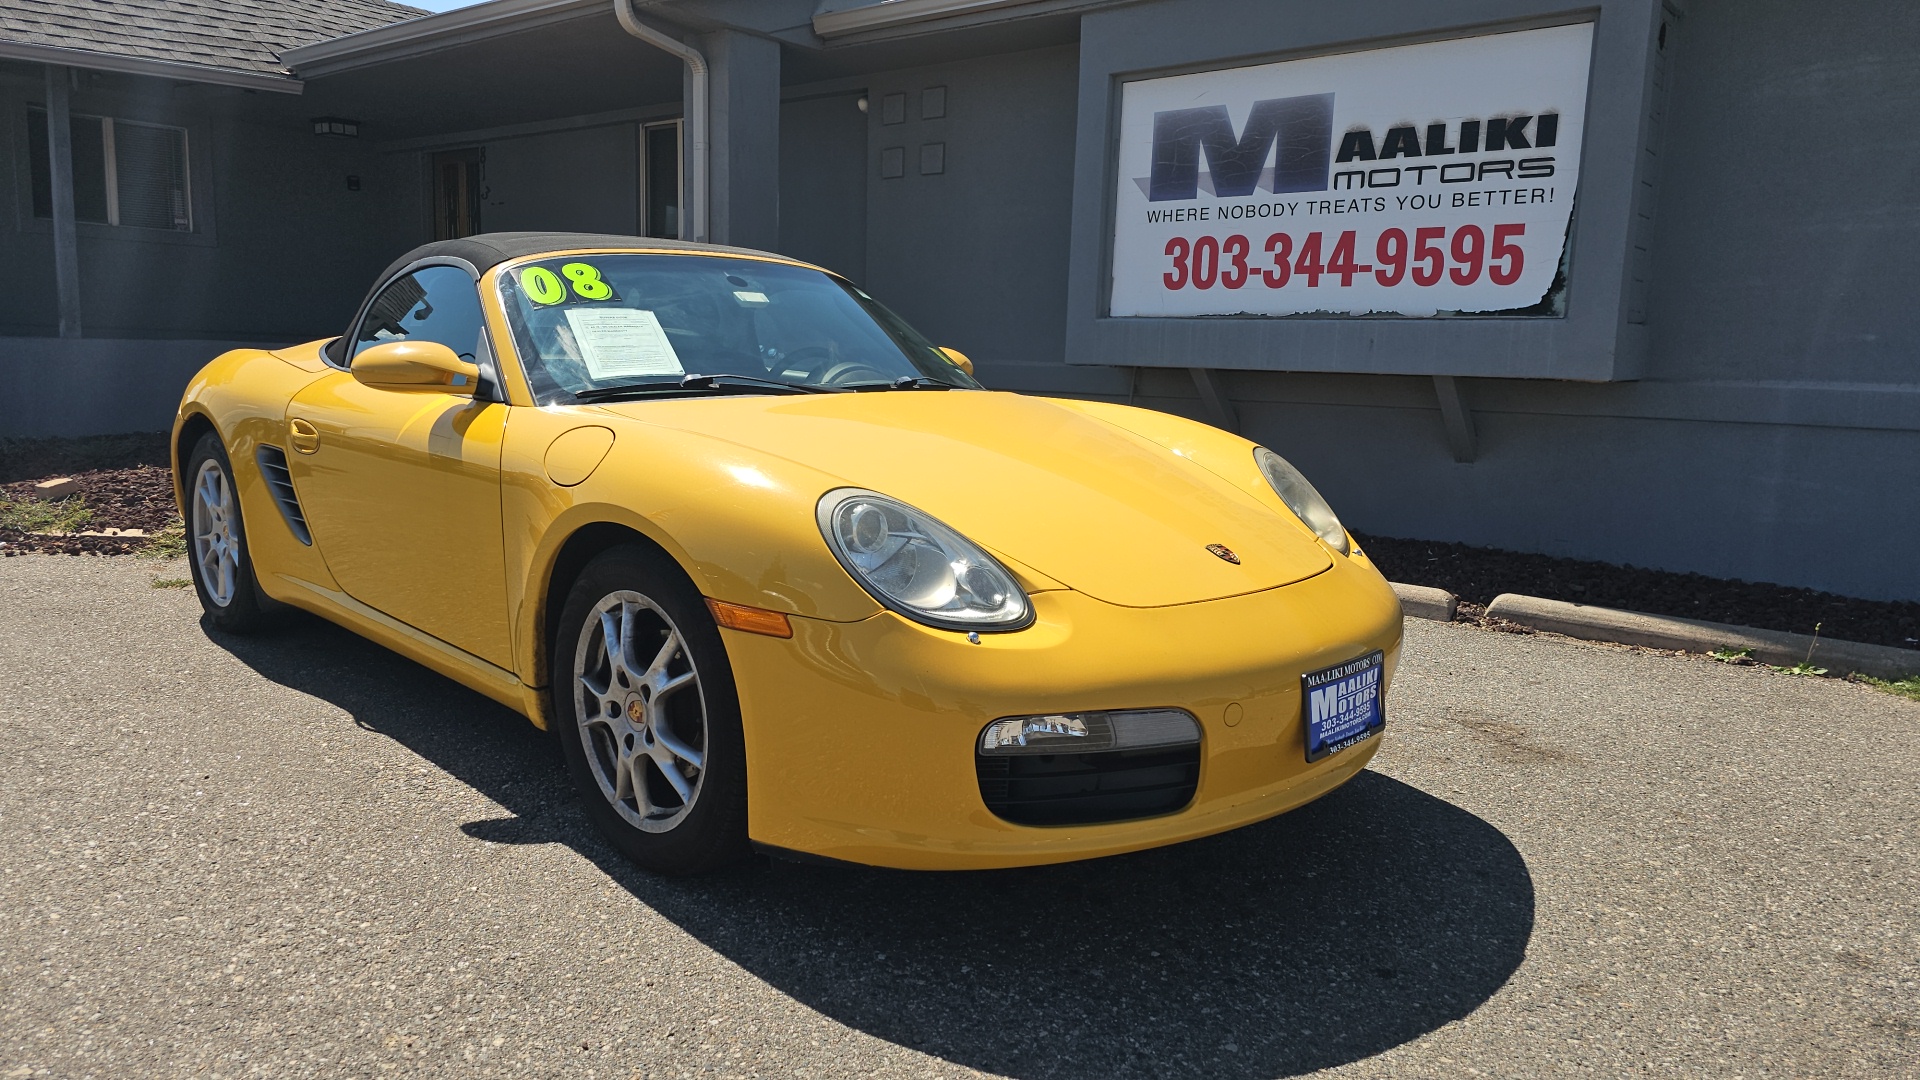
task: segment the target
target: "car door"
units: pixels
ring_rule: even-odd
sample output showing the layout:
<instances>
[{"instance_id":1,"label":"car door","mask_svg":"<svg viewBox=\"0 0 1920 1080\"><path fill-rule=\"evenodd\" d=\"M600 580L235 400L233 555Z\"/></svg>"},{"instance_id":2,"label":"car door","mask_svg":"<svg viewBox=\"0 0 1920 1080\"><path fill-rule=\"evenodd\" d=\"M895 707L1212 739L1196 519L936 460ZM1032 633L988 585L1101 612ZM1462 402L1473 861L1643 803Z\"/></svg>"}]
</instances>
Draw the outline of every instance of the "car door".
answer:
<instances>
[{"instance_id":1,"label":"car door","mask_svg":"<svg viewBox=\"0 0 1920 1080\"><path fill-rule=\"evenodd\" d=\"M342 364L373 345L396 340L437 341L484 368L479 392L472 398L431 391L393 391L364 386L343 369L319 380L291 400L287 415L293 450L289 465L315 544L342 590L368 606L501 667L511 666L502 541L500 458L509 405L492 399L489 350L474 277L462 266L430 265L402 275L387 284L367 307L339 353Z\"/></svg>"}]
</instances>

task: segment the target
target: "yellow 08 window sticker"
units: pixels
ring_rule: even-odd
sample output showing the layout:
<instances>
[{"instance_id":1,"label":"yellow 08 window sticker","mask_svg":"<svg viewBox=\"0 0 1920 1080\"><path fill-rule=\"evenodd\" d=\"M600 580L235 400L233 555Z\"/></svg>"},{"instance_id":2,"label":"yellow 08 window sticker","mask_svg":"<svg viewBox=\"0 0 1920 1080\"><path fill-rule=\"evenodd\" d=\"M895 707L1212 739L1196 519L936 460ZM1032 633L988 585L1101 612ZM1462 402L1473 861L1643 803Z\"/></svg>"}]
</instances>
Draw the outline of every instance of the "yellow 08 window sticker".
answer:
<instances>
[{"instance_id":1,"label":"yellow 08 window sticker","mask_svg":"<svg viewBox=\"0 0 1920 1080\"><path fill-rule=\"evenodd\" d=\"M571 283L573 291L583 299L594 300L606 299L612 295L612 289L602 278L599 270L591 264L576 262L564 264L560 271Z\"/></svg>"},{"instance_id":2,"label":"yellow 08 window sticker","mask_svg":"<svg viewBox=\"0 0 1920 1080\"><path fill-rule=\"evenodd\" d=\"M521 272L520 281L530 298L540 305L553 305L565 302L568 298L568 287L559 278L565 276L573 294L584 300L603 300L613 296L613 289L602 277L598 268L589 263L571 262L562 265L559 275L544 267L531 267Z\"/></svg>"},{"instance_id":3,"label":"yellow 08 window sticker","mask_svg":"<svg viewBox=\"0 0 1920 1080\"><path fill-rule=\"evenodd\" d=\"M546 305L558 304L566 299L566 290L556 275L543 267L534 267L521 272L521 282L528 294L536 303Z\"/></svg>"}]
</instances>

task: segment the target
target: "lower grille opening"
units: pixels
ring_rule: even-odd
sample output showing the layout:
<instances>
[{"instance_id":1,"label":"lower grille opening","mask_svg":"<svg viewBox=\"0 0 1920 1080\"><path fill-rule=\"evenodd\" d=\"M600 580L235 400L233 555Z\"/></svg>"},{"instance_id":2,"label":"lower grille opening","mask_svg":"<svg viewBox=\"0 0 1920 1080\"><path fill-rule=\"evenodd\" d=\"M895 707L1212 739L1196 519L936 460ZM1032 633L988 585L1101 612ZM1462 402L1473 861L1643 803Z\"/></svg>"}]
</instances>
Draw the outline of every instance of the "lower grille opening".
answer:
<instances>
[{"instance_id":1,"label":"lower grille opening","mask_svg":"<svg viewBox=\"0 0 1920 1080\"><path fill-rule=\"evenodd\" d=\"M975 755L978 781L987 809L1004 820L1023 825L1046 826L1114 822L1171 814L1189 805L1197 789L1201 747L1196 743L1183 746L1133 750L1006 756Z\"/></svg>"}]
</instances>

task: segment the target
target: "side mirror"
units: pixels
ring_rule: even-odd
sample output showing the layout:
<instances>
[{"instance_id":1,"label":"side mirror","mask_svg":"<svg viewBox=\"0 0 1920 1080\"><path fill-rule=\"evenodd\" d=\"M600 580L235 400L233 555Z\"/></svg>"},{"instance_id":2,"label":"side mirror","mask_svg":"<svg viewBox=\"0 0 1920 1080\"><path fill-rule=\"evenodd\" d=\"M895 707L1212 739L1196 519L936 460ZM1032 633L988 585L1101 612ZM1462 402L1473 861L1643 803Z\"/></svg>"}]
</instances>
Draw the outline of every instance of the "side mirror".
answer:
<instances>
[{"instance_id":1,"label":"side mirror","mask_svg":"<svg viewBox=\"0 0 1920 1080\"><path fill-rule=\"evenodd\" d=\"M972 362L966 355L955 349L939 346L938 351L944 355L949 361L966 373L970 375L974 374L974 366Z\"/></svg>"},{"instance_id":2,"label":"side mirror","mask_svg":"<svg viewBox=\"0 0 1920 1080\"><path fill-rule=\"evenodd\" d=\"M399 340L375 345L353 357L350 367L351 375L362 384L378 389L403 392L429 392L471 397L477 389L479 370L477 365L460 359L448 346L436 342Z\"/></svg>"}]
</instances>

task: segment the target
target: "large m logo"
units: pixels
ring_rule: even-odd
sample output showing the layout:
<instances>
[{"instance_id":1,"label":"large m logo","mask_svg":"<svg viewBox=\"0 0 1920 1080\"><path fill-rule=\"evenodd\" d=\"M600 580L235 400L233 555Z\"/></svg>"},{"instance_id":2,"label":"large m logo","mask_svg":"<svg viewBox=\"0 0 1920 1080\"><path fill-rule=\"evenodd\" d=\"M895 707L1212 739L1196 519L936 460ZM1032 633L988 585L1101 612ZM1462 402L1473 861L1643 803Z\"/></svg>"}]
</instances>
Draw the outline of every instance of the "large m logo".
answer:
<instances>
[{"instance_id":1,"label":"large m logo","mask_svg":"<svg viewBox=\"0 0 1920 1080\"><path fill-rule=\"evenodd\" d=\"M1237 136L1226 106L1219 105L1155 113L1149 201L1190 200L1197 198L1200 154L1204 150L1215 196L1222 197L1250 196L1256 189L1278 144L1273 192L1327 191L1330 164L1333 93L1256 101L1253 105L1244 132Z\"/></svg>"}]
</instances>

